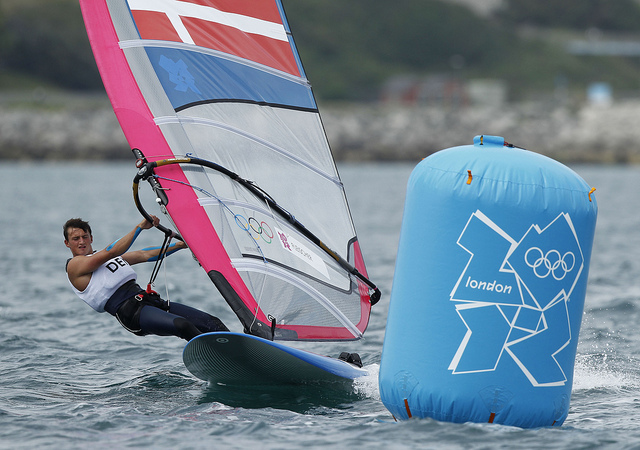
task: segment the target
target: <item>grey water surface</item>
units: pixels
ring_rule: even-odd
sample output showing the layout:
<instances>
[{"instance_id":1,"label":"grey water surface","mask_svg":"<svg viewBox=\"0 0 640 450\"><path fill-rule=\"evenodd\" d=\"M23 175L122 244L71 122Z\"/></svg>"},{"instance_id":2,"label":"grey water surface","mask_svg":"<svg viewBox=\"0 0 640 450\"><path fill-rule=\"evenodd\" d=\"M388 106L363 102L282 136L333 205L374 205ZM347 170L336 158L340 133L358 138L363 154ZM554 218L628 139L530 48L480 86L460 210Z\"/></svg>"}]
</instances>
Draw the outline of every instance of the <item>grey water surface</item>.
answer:
<instances>
[{"instance_id":1,"label":"grey water surface","mask_svg":"<svg viewBox=\"0 0 640 450\"><path fill-rule=\"evenodd\" d=\"M372 374L354 385L353 393L344 395L307 389L269 392L219 391L192 377L181 362L183 342L176 338L149 336L141 338L128 333L110 316L93 312L70 291L63 267L70 253L63 244L62 225L69 217L81 217L92 222L95 248L102 248L134 227L141 219L132 201L131 182L136 171L132 163L22 163L2 161L0 165L1 247L0 276L0 448L262 448L285 449L312 448L584 448L640 448L640 257L640 168L635 166L580 166L572 167L597 190L599 214L569 416L561 428L528 430L487 424L451 424L422 419L396 423L380 401L377 379L407 180L414 165L398 163L343 164L339 165L370 276L383 290L383 299L374 307L365 339L352 343L305 343L303 348L335 357L342 351L358 352ZM235 331L243 330L196 261L185 250L169 258L158 278L156 289L171 298L204 309L222 318ZM160 245L163 235L153 230L142 233L135 246ZM136 266L142 284L148 279L153 265Z\"/></svg>"}]
</instances>

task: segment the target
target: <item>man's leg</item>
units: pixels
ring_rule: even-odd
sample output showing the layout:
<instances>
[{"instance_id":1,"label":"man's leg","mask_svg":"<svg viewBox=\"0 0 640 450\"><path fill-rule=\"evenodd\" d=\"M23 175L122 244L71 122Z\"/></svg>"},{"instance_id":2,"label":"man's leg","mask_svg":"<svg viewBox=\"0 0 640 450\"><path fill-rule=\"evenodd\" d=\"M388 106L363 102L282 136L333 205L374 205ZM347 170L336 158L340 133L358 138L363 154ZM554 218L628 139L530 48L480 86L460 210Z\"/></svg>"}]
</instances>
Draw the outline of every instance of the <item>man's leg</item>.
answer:
<instances>
[{"instance_id":1,"label":"man's leg","mask_svg":"<svg viewBox=\"0 0 640 450\"><path fill-rule=\"evenodd\" d=\"M171 302L169 312L178 316L180 316L186 319L194 325L202 332L229 331L229 330L220 319L205 312L199 310L179 303Z\"/></svg>"},{"instance_id":2,"label":"man's leg","mask_svg":"<svg viewBox=\"0 0 640 450\"><path fill-rule=\"evenodd\" d=\"M173 335L189 341L194 337L202 333L195 325L185 318L179 315L174 314L152 306L147 305L143 307L140 313L140 327L143 333L148 334L153 334L163 336L168 336Z\"/></svg>"}]
</instances>

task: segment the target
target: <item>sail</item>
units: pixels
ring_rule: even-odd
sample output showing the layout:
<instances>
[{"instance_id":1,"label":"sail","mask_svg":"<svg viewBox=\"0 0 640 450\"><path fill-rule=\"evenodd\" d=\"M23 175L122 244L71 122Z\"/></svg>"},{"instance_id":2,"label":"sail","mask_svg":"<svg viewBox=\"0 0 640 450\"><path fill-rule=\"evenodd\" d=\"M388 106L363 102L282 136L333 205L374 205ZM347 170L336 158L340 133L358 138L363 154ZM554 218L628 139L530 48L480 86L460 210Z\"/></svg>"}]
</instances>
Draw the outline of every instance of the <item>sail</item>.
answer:
<instances>
[{"instance_id":1,"label":"sail","mask_svg":"<svg viewBox=\"0 0 640 450\"><path fill-rule=\"evenodd\" d=\"M141 150L148 161L191 162L204 161L212 164L157 164L153 178L161 185L166 209L172 223L248 332L267 338L294 340L344 340L360 338L368 325L374 285L369 282L345 194L327 140L315 100L297 52L280 0L80 0L89 40L111 103L130 146Z\"/></svg>"}]
</instances>

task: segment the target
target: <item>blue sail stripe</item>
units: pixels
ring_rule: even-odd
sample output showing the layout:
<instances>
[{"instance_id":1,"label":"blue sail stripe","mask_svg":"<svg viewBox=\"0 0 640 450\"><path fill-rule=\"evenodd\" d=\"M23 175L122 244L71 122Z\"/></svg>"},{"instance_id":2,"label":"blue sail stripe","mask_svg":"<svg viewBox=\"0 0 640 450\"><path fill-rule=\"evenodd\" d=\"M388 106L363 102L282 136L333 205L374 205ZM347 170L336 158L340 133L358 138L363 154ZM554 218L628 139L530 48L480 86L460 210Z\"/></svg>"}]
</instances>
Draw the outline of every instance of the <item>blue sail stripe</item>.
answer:
<instances>
[{"instance_id":1,"label":"blue sail stripe","mask_svg":"<svg viewBox=\"0 0 640 450\"><path fill-rule=\"evenodd\" d=\"M252 102L263 104L281 105L285 107L316 110L317 106L309 85L292 79L279 76L274 73L214 55L163 47L144 47L149 59L174 109L183 109L185 105L216 101L233 101Z\"/></svg>"},{"instance_id":2,"label":"blue sail stripe","mask_svg":"<svg viewBox=\"0 0 640 450\"><path fill-rule=\"evenodd\" d=\"M178 42L172 42L160 40L138 39L130 40L120 41L118 46L122 49L137 48L149 48L153 47L162 48L168 48L186 52L195 52L237 62L238 63L250 66L262 71L271 73L277 76L296 82L305 86L310 86L306 76L297 76L259 63L255 61L250 60L234 55L220 51L204 47L199 47L189 44Z\"/></svg>"}]
</instances>

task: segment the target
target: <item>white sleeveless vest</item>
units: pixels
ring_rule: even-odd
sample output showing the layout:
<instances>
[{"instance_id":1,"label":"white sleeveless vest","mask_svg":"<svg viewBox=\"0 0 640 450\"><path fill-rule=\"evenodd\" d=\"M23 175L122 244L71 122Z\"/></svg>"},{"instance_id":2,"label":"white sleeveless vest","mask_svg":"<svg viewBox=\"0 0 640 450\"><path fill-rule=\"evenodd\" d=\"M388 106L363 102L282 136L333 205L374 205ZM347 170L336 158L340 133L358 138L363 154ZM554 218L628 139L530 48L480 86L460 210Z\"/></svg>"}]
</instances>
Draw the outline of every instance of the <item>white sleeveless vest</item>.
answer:
<instances>
[{"instance_id":1,"label":"white sleeveless vest","mask_svg":"<svg viewBox=\"0 0 640 450\"><path fill-rule=\"evenodd\" d=\"M87 288L83 291L79 291L72 285L74 292L86 303L98 312L105 312L104 307L111 296L115 293L118 288L128 281L137 279L137 274L126 261L119 256L112 259L106 262L93 272Z\"/></svg>"}]
</instances>

